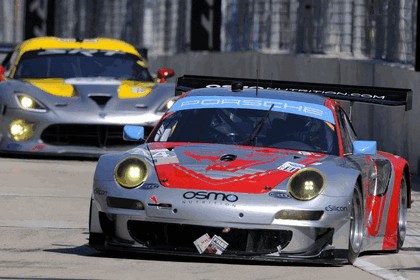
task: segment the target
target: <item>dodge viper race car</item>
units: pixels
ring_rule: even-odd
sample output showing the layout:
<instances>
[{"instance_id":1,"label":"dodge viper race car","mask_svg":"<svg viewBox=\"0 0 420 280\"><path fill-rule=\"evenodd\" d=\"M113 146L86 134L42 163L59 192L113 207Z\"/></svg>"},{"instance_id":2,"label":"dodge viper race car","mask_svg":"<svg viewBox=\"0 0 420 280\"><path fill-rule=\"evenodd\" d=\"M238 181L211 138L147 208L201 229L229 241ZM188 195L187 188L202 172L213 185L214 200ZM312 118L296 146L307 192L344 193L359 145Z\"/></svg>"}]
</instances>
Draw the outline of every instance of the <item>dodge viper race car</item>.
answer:
<instances>
[{"instance_id":1,"label":"dodge viper race car","mask_svg":"<svg viewBox=\"0 0 420 280\"><path fill-rule=\"evenodd\" d=\"M178 79L177 90L184 92L163 117L143 144L126 152L101 156L96 167L90 208L89 245L99 250L128 250L157 253L239 259L293 261L343 264L353 263L360 253L368 250L396 252L402 247L405 237L411 190L409 166L404 158L376 150L376 141L358 141L348 116L336 99L387 105L403 105L410 109L412 91L401 89L362 87L195 76L183 76ZM125 126L124 139L139 141L143 139L144 128L136 126Z\"/></svg>"},{"instance_id":2,"label":"dodge viper race car","mask_svg":"<svg viewBox=\"0 0 420 280\"><path fill-rule=\"evenodd\" d=\"M124 124L143 125L149 133L170 105L174 96L174 83L165 83L165 78L175 75L173 70L164 68L158 70L156 79L151 76L145 60L133 46L120 40L101 38L80 40L51 37L40 37L21 42L4 60L0 69L0 73L4 73L0 79L0 152L18 153L80 155L98 155L109 152L126 150L130 147L122 139Z\"/></svg>"}]
</instances>

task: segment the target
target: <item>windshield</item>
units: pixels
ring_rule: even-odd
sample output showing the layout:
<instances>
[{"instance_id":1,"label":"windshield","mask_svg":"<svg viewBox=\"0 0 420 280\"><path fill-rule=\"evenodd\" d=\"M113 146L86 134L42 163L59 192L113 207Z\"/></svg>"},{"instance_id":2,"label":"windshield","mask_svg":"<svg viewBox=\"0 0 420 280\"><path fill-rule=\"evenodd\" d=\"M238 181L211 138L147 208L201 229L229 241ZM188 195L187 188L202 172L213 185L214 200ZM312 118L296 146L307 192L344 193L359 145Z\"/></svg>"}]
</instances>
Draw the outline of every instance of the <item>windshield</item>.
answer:
<instances>
[{"instance_id":1,"label":"windshield","mask_svg":"<svg viewBox=\"0 0 420 280\"><path fill-rule=\"evenodd\" d=\"M326 121L306 116L282 112L272 111L267 114L267 110L241 109L235 108L213 108L209 109L193 109L176 111L164 118L149 137L149 141L160 142L188 142L232 144L280 148L322 153L338 155L337 137L334 125ZM256 133L256 128L260 123L260 127Z\"/></svg>"},{"instance_id":2,"label":"windshield","mask_svg":"<svg viewBox=\"0 0 420 280\"><path fill-rule=\"evenodd\" d=\"M93 77L102 77L113 78L122 80L153 81L153 80L147 68L143 67L144 63L139 58L134 55L120 52L108 51L86 50L66 50L48 49L50 50L32 51L23 54L16 68L14 75L14 79L31 78L60 78Z\"/></svg>"}]
</instances>

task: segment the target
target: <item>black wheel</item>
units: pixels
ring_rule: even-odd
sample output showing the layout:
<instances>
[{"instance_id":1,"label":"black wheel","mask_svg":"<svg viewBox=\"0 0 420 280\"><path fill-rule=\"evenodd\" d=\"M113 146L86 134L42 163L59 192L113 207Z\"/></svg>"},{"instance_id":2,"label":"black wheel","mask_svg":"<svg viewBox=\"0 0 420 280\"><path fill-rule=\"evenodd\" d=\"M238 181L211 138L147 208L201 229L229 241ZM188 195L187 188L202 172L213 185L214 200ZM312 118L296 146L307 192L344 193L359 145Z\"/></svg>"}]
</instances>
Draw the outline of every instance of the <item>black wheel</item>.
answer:
<instances>
[{"instance_id":1,"label":"black wheel","mask_svg":"<svg viewBox=\"0 0 420 280\"><path fill-rule=\"evenodd\" d=\"M402 248L405 238L406 234L407 222L407 185L405 176L403 176L401 182L399 199L398 212L398 216L397 227L398 231L397 238L397 247L395 251L397 253Z\"/></svg>"},{"instance_id":2,"label":"black wheel","mask_svg":"<svg viewBox=\"0 0 420 280\"><path fill-rule=\"evenodd\" d=\"M89 245L95 248L99 246L103 246L105 243L105 237L104 235L99 233L95 233L89 232Z\"/></svg>"},{"instance_id":3,"label":"black wheel","mask_svg":"<svg viewBox=\"0 0 420 280\"><path fill-rule=\"evenodd\" d=\"M348 254L347 258L349 263L353 264L357 258L362 248L364 223L363 221L364 217L363 208L363 200L360 188L356 185L353 192L351 212L351 217L349 239L349 243Z\"/></svg>"},{"instance_id":4,"label":"black wheel","mask_svg":"<svg viewBox=\"0 0 420 280\"><path fill-rule=\"evenodd\" d=\"M95 233L91 232L91 228L92 210L92 198L90 202L89 219L89 245L95 248L95 247L104 245L105 243L105 235L100 233Z\"/></svg>"}]
</instances>

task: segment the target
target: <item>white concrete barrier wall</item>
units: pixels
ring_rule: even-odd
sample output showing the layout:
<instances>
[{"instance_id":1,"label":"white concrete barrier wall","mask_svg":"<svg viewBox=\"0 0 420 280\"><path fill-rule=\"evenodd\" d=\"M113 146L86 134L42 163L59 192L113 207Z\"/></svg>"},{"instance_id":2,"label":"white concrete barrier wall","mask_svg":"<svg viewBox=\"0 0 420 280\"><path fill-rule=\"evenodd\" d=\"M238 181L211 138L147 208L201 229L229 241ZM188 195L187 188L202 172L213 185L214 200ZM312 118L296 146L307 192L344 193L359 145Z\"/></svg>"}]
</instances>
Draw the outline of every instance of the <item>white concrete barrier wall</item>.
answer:
<instances>
[{"instance_id":1,"label":"white concrete barrier wall","mask_svg":"<svg viewBox=\"0 0 420 280\"><path fill-rule=\"evenodd\" d=\"M234 53L225 53L196 52L167 57L149 57L149 67L154 72L160 67L174 68L177 77L187 74L252 78L257 77L257 68L259 78L264 79L283 80L307 82L327 83L385 87L408 88L413 89L413 107L411 111L405 112L403 107L376 106L363 104L356 104L353 109L353 123L360 139L365 140L376 140L380 150L397 154L407 159L411 166L411 171L416 174L420 174L419 158L420 152L420 101L418 97L420 93L420 74L411 69L396 65L384 64L370 60L362 60L346 59L316 56L281 54L265 54L252 52ZM175 81L174 77L171 81Z\"/></svg>"}]
</instances>

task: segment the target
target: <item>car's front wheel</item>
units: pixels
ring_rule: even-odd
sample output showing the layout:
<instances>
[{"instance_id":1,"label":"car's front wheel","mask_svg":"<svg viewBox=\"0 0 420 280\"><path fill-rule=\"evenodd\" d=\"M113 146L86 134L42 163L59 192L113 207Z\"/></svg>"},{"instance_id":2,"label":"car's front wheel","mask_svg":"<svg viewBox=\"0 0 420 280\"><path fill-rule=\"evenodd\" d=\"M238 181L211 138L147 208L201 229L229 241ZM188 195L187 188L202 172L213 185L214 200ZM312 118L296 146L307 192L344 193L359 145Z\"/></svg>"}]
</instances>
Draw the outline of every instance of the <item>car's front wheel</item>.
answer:
<instances>
[{"instance_id":1,"label":"car's front wheel","mask_svg":"<svg viewBox=\"0 0 420 280\"><path fill-rule=\"evenodd\" d=\"M92 209L93 201L92 198L90 203L89 218L89 245L95 248L99 246L103 246L105 242L105 235L100 233L95 233L91 231L92 223L92 216L93 214Z\"/></svg>"},{"instance_id":2,"label":"car's front wheel","mask_svg":"<svg viewBox=\"0 0 420 280\"><path fill-rule=\"evenodd\" d=\"M349 263L353 264L357 258L362 248L363 236L363 229L364 225L363 221L364 217L363 210L363 200L361 191L358 185L356 185L353 192L352 200L350 229L349 240L349 245L347 258Z\"/></svg>"}]
</instances>

